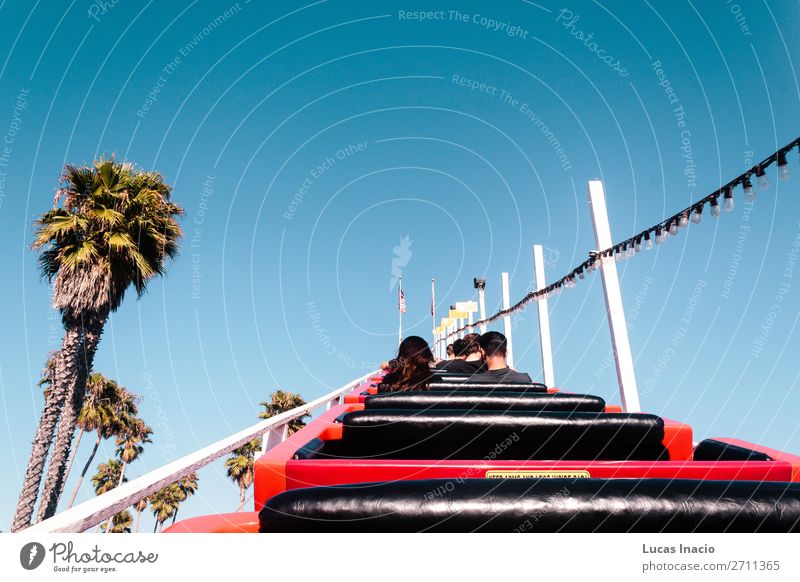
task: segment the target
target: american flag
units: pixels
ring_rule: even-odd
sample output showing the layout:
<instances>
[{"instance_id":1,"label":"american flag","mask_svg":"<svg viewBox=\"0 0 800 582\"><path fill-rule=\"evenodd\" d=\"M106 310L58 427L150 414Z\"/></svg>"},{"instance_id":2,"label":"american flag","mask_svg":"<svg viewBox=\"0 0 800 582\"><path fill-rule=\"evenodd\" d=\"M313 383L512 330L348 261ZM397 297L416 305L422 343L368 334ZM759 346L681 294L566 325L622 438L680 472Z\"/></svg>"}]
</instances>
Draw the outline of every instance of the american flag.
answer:
<instances>
[{"instance_id":1,"label":"american flag","mask_svg":"<svg viewBox=\"0 0 800 582\"><path fill-rule=\"evenodd\" d=\"M406 303L404 293L401 288L399 291L398 300L398 304L400 313L405 313L406 311Z\"/></svg>"}]
</instances>

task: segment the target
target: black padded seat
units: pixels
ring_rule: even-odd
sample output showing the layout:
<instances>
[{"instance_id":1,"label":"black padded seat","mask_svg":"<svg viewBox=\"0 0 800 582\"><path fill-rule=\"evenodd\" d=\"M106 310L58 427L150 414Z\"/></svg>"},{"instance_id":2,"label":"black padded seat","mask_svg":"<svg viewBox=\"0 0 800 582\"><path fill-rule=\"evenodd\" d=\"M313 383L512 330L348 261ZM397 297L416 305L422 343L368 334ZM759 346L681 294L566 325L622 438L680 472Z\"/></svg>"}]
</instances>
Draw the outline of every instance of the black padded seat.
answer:
<instances>
[{"instance_id":1,"label":"black padded seat","mask_svg":"<svg viewBox=\"0 0 800 582\"><path fill-rule=\"evenodd\" d=\"M299 448L294 457L298 459L347 458L419 459L596 460L669 460L669 453L662 443L664 436L664 421L656 416L644 414L569 412L553 412L421 410L406 410L376 409L346 413L337 419L343 424L343 439L326 441Z\"/></svg>"},{"instance_id":2,"label":"black padded seat","mask_svg":"<svg viewBox=\"0 0 800 582\"><path fill-rule=\"evenodd\" d=\"M467 391L471 390L484 391L498 390L508 392L532 392L547 393L547 388L544 384L538 383L484 383L462 382L439 382L433 381L428 386L428 390L450 390Z\"/></svg>"},{"instance_id":3,"label":"black padded seat","mask_svg":"<svg viewBox=\"0 0 800 582\"><path fill-rule=\"evenodd\" d=\"M765 453L739 446L726 443L712 439L707 439L700 442L695 449L693 453L693 460L698 461L771 461L775 459Z\"/></svg>"},{"instance_id":4,"label":"black padded seat","mask_svg":"<svg viewBox=\"0 0 800 582\"><path fill-rule=\"evenodd\" d=\"M637 533L800 532L800 483L664 479L516 479L504 480L482 479L436 479L294 489L273 496L259 512L260 532L633 532Z\"/></svg>"},{"instance_id":5,"label":"black padded seat","mask_svg":"<svg viewBox=\"0 0 800 582\"><path fill-rule=\"evenodd\" d=\"M412 409L427 410L438 409L461 410L506 410L529 411L574 412L603 412L606 403L601 397L589 395L557 393L553 394L539 393L524 393L493 391L488 392L480 391L437 390L422 392L399 392L368 396L364 403L366 409Z\"/></svg>"}]
</instances>

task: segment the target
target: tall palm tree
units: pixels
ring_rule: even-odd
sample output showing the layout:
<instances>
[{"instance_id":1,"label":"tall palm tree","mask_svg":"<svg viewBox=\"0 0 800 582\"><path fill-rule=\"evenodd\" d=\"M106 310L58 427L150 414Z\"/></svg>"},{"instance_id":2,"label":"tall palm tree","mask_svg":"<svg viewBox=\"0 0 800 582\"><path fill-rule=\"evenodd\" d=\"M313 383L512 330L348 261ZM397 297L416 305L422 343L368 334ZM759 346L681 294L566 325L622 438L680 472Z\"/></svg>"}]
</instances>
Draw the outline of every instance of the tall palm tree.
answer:
<instances>
[{"instance_id":1,"label":"tall palm tree","mask_svg":"<svg viewBox=\"0 0 800 582\"><path fill-rule=\"evenodd\" d=\"M123 511L114 515L111 521L111 527L108 527L108 524L102 524L102 529L107 533L131 533L131 526L133 522L130 512L127 510L123 510Z\"/></svg>"},{"instance_id":2,"label":"tall palm tree","mask_svg":"<svg viewBox=\"0 0 800 582\"><path fill-rule=\"evenodd\" d=\"M137 404L139 397L130 392L113 380L109 380L99 373L90 375L87 385L86 399L77 419L79 430L66 470L65 479L69 474L74 457L78 449L81 438L84 432L96 431L97 435L92 451L74 488L67 507L72 507L87 472L92 464L102 439L106 439L120 435L123 428L122 420L127 415L136 415L138 411Z\"/></svg>"},{"instance_id":3,"label":"tall palm tree","mask_svg":"<svg viewBox=\"0 0 800 582\"><path fill-rule=\"evenodd\" d=\"M252 485L254 478L254 460L256 453L261 449L262 441L259 437L232 451L230 456L225 462L228 477L239 486L240 492L240 502L237 512L243 510L246 500L246 493L248 488Z\"/></svg>"},{"instance_id":4,"label":"tall palm tree","mask_svg":"<svg viewBox=\"0 0 800 582\"><path fill-rule=\"evenodd\" d=\"M159 173L142 171L112 158L98 160L90 166L67 165L52 208L35 223L34 248L41 251L39 260L42 274L54 283L53 306L60 310L65 330L64 338L55 365L55 384L42 416L11 529L15 531L29 526L42 476L44 462L52 437L46 437L52 416L60 418L42 495L39 518L47 518L55 513L63 490L66 462L70 452L78 415L83 405L86 382L104 326L110 314L119 307L128 288L132 285L140 297L149 281L164 272L166 260L178 254L178 241L182 234L175 218L184 211L170 199L170 188Z\"/></svg>"},{"instance_id":5,"label":"tall palm tree","mask_svg":"<svg viewBox=\"0 0 800 582\"><path fill-rule=\"evenodd\" d=\"M305 400L299 395L289 392L278 390L272 394L270 402L261 402L259 406L264 406L266 410L259 414L259 418L263 419L267 419L292 409L306 404ZM287 435L291 435L298 431L305 426L305 418L311 415L305 414L288 423Z\"/></svg>"}]
</instances>

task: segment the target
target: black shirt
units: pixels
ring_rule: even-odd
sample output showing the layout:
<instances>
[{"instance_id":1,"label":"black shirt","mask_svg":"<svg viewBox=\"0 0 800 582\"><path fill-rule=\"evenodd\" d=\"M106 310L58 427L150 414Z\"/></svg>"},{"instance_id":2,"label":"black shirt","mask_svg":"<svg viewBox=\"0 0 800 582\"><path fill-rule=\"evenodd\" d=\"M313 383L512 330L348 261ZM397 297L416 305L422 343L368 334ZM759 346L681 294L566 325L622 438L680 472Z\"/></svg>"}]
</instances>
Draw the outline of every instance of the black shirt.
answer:
<instances>
[{"instance_id":1,"label":"black shirt","mask_svg":"<svg viewBox=\"0 0 800 582\"><path fill-rule=\"evenodd\" d=\"M482 370L484 365L482 360L467 361L455 359L441 362L436 365L436 369L443 372L452 373L468 374L471 375L476 374Z\"/></svg>"},{"instance_id":2,"label":"black shirt","mask_svg":"<svg viewBox=\"0 0 800 582\"><path fill-rule=\"evenodd\" d=\"M506 368L482 372L471 377L470 382L481 383L533 383L531 377L526 373L520 373L505 367Z\"/></svg>"}]
</instances>

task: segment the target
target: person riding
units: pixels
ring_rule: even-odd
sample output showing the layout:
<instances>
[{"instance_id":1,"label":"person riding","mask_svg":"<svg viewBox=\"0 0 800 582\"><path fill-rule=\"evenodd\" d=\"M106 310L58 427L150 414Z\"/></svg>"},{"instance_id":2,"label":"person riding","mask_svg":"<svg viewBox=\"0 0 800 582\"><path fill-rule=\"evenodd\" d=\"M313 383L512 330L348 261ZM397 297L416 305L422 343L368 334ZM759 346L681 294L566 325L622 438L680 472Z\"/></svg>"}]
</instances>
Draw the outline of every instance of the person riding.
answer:
<instances>
[{"instance_id":1,"label":"person riding","mask_svg":"<svg viewBox=\"0 0 800 582\"><path fill-rule=\"evenodd\" d=\"M507 341L505 336L498 332L491 331L480 336L479 344L485 365L485 370L471 377L470 382L483 383L533 383L528 373L521 373L511 369L507 363Z\"/></svg>"},{"instance_id":2,"label":"person riding","mask_svg":"<svg viewBox=\"0 0 800 582\"><path fill-rule=\"evenodd\" d=\"M456 357L452 360L442 361L437 364L436 369L443 372L473 375L483 370L483 362L478 341L481 336L476 333L467 334L464 338L454 342Z\"/></svg>"},{"instance_id":3,"label":"person riding","mask_svg":"<svg viewBox=\"0 0 800 582\"><path fill-rule=\"evenodd\" d=\"M392 366L378 386L378 393L400 391L418 391L427 390L433 373L432 366L434 359L433 355L427 342L419 336L409 336L402 341L399 347L397 357L390 362Z\"/></svg>"}]
</instances>

